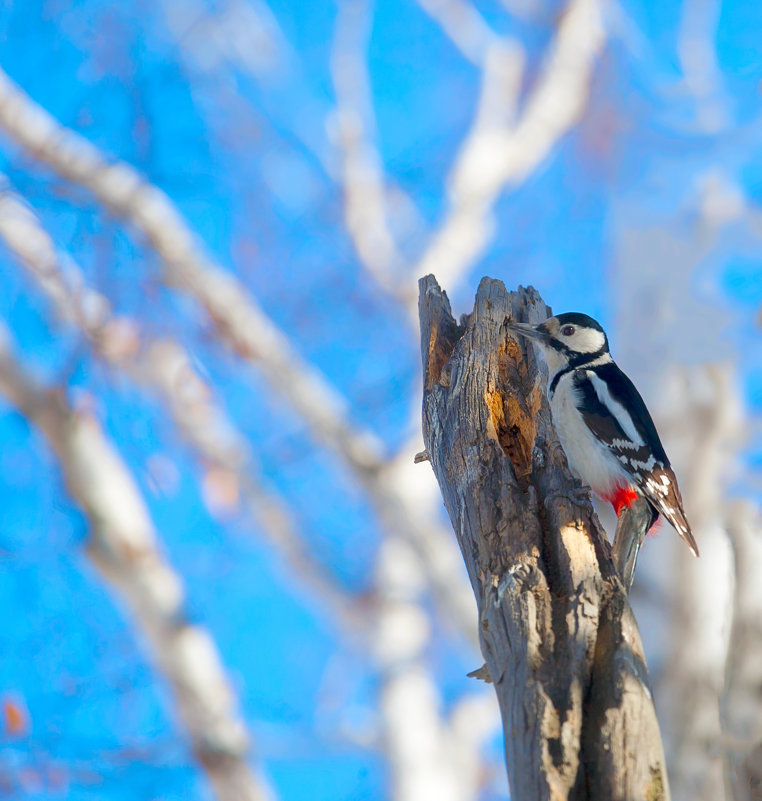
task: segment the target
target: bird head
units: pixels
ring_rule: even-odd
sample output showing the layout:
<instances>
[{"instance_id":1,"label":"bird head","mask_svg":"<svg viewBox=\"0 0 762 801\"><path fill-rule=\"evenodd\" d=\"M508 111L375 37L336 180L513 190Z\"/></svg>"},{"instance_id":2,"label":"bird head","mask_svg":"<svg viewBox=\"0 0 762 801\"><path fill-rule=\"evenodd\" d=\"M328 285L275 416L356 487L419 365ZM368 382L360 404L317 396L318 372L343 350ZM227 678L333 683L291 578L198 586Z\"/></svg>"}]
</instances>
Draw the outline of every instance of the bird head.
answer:
<instances>
[{"instance_id":1,"label":"bird head","mask_svg":"<svg viewBox=\"0 0 762 801\"><path fill-rule=\"evenodd\" d=\"M592 318L582 313L570 312L550 317L538 325L519 323L507 323L510 329L520 335L536 342L541 348L552 375L563 368L580 366L597 360L610 358L608 340L603 328Z\"/></svg>"}]
</instances>

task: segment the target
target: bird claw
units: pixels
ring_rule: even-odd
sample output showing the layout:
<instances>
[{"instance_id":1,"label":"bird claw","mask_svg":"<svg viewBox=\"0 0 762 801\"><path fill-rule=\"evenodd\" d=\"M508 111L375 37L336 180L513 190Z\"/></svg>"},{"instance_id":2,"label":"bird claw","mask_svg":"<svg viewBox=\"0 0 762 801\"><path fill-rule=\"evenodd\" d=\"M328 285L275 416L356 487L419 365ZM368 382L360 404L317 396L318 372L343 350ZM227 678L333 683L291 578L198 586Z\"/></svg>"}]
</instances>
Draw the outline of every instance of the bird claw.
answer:
<instances>
[{"instance_id":1,"label":"bird claw","mask_svg":"<svg viewBox=\"0 0 762 801\"><path fill-rule=\"evenodd\" d=\"M575 505L584 507L591 503L592 493L592 488L584 484L580 483L568 491L567 495Z\"/></svg>"},{"instance_id":2,"label":"bird claw","mask_svg":"<svg viewBox=\"0 0 762 801\"><path fill-rule=\"evenodd\" d=\"M579 483L577 485L567 490L556 492L546 497L546 501L559 498L570 501L574 505L582 509L588 509L591 503L592 489L586 485Z\"/></svg>"}]
</instances>

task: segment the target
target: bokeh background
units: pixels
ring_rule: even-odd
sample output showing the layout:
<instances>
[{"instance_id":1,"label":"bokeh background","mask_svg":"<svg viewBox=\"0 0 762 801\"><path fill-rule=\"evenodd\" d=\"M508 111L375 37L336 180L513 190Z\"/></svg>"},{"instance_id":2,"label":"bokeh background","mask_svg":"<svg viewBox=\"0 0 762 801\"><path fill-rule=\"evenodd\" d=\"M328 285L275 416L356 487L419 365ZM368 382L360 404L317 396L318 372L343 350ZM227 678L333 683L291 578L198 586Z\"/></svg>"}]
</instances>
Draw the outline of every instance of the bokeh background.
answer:
<instances>
[{"instance_id":1,"label":"bokeh background","mask_svg":"<svg viewBox=\"0 0 762 801\"><path fill-rule=\"evenodd\" d=\"M416 280L433 271L460 313L469 311L481 275L536 287L555 310L591 313L607 328L615 357L641 388L673 460L703 557L697 562L667 528L645 546L632 595L650 663L675 800L747 799L762 765L762 545L759 522L762 389L760 330L762 202L762 4L737 0L337 0L9 1L0 8L0 261L0 510L0 796L12 799L367 799L471 801L508 798L498 715L492 689L465 675L482 664L475 642L475 606L428 464L412 464L421 446Z\"/></svg>"}]
</instances>

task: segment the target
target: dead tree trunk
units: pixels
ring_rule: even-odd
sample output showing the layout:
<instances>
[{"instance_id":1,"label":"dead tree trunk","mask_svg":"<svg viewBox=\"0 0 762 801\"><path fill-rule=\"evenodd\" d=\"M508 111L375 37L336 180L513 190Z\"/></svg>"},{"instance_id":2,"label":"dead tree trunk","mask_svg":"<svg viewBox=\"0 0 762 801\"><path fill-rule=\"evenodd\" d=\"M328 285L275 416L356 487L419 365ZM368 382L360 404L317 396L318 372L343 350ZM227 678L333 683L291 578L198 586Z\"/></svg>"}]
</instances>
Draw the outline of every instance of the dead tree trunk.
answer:
<instances>
[{"instance_id":1,"label":"dead tree trunk","mask_svg":"<svg viewBox=\"0 0 762 801\"><path fill-rule=\"evenodd\" d=\"M421 279L419 300L424 378L423 431L427 450L466 563L478 605L481 648L499 700L505 735L506 759L513 801L667 801L669 794L664 756L639 631L611 559L611 549L587 499L581 498L554 435L544 385L532 352L526 353L504 324L506 316L516 321L539 322L551 313L533 288L508 294L502 282L482 279L473 313L458 326L451 315L449 302L432 275Z\"/></svg>"}]
</instances>

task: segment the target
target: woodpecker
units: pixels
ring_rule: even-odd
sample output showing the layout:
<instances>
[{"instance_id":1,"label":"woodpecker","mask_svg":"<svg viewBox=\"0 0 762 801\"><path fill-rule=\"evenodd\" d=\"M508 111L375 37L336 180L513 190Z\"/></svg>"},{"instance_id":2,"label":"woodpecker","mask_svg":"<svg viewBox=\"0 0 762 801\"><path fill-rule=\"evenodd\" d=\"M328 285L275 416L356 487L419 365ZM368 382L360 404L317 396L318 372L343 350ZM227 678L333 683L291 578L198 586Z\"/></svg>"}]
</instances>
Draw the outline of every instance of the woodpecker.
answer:
<instances>
[{"instance_id":1,"label":"woodpecker","mask_svg":"<svg viewBox=\"0 0 762 801\"><path fill-rule=\"evenodd\" d=\"M632 382L615 363L610 355L608 339L602 327L592 317L579 313L565 313L549 318L537 326L509 322L510 329L540 345L549 370L548 394L553 420L572 472L598 495L613 506L617 516L638 497L645 497L652 510L652 526L662 514L698 557L698 548L685 515L677 481L645 403Z\"/></svg>"}]
</instances>

